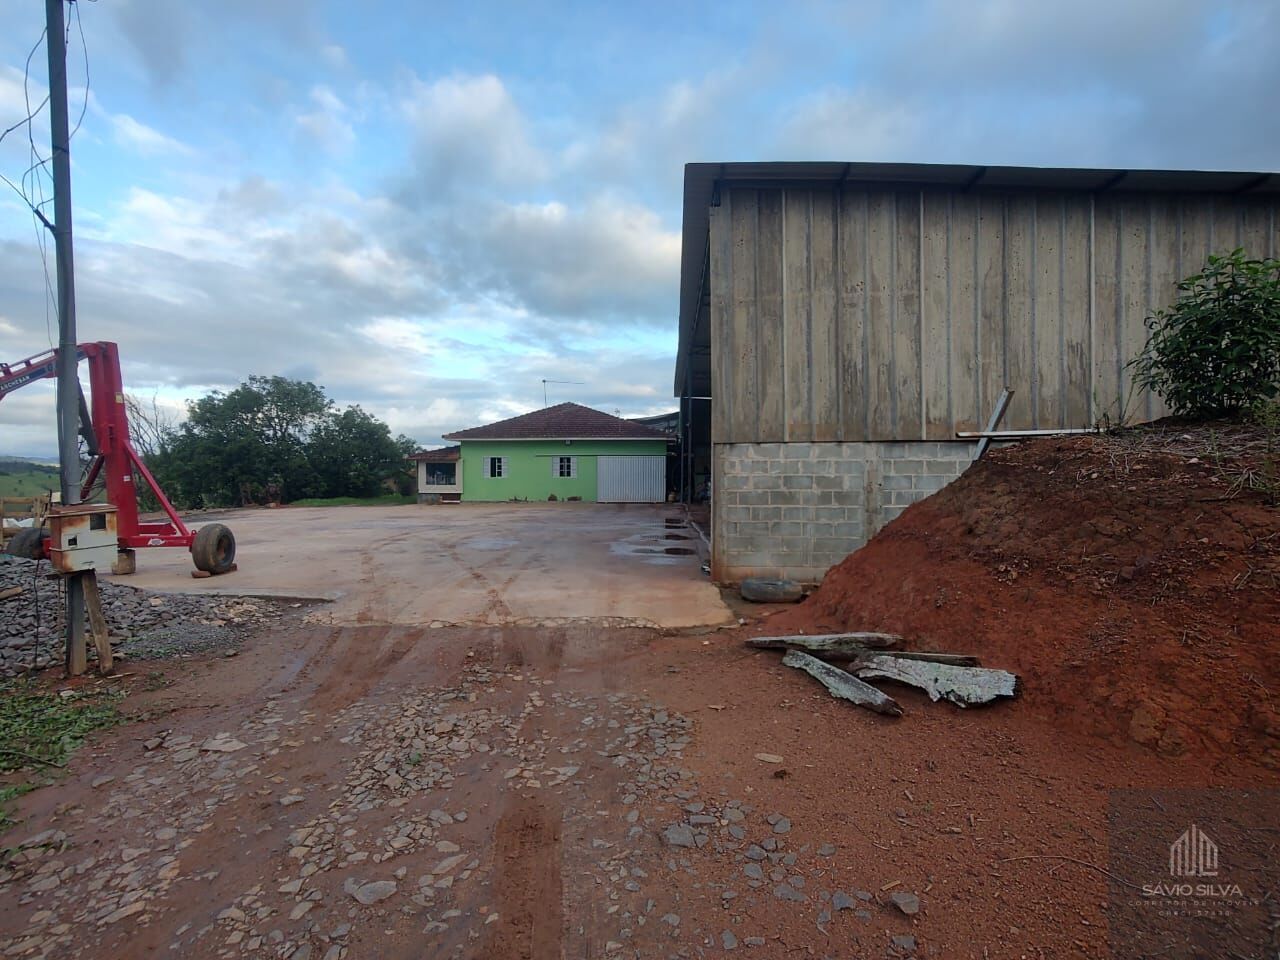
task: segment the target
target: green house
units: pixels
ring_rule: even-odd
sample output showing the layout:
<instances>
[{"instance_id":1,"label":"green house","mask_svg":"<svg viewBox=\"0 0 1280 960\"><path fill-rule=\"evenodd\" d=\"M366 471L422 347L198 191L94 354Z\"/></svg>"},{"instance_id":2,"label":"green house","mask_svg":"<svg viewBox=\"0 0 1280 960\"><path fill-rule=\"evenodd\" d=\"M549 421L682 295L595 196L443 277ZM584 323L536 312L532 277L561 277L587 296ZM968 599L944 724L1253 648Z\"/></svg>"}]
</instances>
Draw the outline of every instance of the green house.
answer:
<instances>
[{"instance_id":1,"label":"green house","mask_svg":"<svg viewBox=\"0 0 1280 960\"><path fill-rule=\"evenodd\" d=\"M577 499L592 502L663 502L668 494L666 470L669 435L661 430L573 403L562 403L524 415L444 435L458 446L417 454L419 476L419 499L460 499L466 501Z\"/></svg>"}]
</instances>

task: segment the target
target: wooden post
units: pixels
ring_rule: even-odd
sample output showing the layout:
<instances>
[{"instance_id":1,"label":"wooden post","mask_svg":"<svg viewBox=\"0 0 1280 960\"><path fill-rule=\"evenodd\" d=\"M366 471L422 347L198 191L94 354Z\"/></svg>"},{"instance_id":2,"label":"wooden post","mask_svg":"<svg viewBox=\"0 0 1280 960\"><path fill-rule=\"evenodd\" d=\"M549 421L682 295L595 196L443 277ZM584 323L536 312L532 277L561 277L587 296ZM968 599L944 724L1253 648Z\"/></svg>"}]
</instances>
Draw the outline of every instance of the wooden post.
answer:
<instances>
[{"instance_id":1,"label":"wooden post","mask_svg":"<svg viewBox=\"0 0 1280 960\"><path fill-rule=\"evenodd\" d=\"M113 658L108 631L102 607L96 571L90 570L85 573L83 581L85 602L90 627L98 654L99 669L102 674L109 674L113 668Z\"/></svg>"},{"instance_id":2,"label":"wooden post","mask_svg":"<svg viewBox=\"0 0 1280 960\"><path fill-rule=\"evenodd\" d=\"M87 651L84 627L84 607L82 603L74 604L70 601L84 596L82 585L87 577L82 573L63 575L62 580L68 597L67 612L70 617L65 634L65 669L68 676L79 676L87 671ZM72 583L76 584L73 597ZM75 616L70 616L74 608Z\"/></svg>"}]
</instances>

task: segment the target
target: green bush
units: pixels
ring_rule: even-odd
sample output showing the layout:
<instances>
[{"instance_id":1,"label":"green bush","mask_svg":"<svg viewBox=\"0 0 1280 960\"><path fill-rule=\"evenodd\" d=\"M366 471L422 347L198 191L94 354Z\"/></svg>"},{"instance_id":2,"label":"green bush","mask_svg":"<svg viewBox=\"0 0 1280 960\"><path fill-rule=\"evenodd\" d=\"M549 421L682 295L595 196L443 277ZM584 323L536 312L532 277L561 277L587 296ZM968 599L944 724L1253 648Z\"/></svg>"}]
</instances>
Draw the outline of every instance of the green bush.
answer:
<instances>
[{"instance_id":1,"label":"green bush","mask_svg":"<svg viewBox=\"0 0 1280 960\"><path fill-rule=\"evenodd\" d=\"M1248 259L1241 248L1226 256L1210 256L1202 271L1178 282L1179 297L1175 304L1146 319L1151 334L1142 353L1131 362L1137 385L1154 390L1176 414L1199 417L1230 415L1257 408L1280 395L1280 261Z\"/></svg>"}]
</instances>

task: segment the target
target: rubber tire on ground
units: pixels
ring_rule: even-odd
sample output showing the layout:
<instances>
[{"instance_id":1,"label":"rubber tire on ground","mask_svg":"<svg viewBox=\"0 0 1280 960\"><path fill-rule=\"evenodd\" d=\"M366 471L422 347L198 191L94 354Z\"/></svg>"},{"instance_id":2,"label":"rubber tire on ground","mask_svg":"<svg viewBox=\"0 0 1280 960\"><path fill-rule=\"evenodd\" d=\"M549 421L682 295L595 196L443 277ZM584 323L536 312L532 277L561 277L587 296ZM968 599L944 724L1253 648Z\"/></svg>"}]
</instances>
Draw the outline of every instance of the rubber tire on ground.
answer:
<instances>
[{"instance_id":1,"label":"rubber tire on ground","mask_svg":"<svg viewBox=\"0 0 1280 960\"><path fill-rule=\"evenodd\" d=\"M222 524L214 523L201 526L195 534L191 547L191 552L194 564L199 570L214 574L220 574L228 572L234 564L236 550L235 539L229 528Z\"/></svg>"},{"instance_id":2,"label":"rubber tire on ground","mask_svg":"<svg viewBox=\"0 0 1280 960\"><path fill-rule=\"evenodd\" d=\"M760 603L795 603L803 597L804 591L802 585L794 581L785 579L747 578L740 583L740 595L747 600Z\"/></svg>"},{"instance_id":3,"label":"rubber tire on ground","mask_svg":"<svg viewBox=\"0 0 1280 960\"><path fill-rule=\"evenodd\" d=\"M6 547L5 552L11 555L28 559L38 560L43 558L43 551L41 547L41 541L47 532L44 528L32 527L19 530L10 540Z\"/></svg>"}]
</instances>

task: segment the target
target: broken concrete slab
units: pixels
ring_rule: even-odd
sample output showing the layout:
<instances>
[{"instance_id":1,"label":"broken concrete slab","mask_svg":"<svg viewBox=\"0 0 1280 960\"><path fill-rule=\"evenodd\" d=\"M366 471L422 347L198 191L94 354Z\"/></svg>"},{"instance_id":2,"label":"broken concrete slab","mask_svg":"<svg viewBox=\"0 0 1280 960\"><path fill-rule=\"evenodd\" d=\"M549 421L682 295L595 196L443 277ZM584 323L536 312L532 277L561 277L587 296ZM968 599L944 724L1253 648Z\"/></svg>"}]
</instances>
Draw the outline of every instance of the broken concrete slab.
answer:
<instances>
[{"instance_id":1,"label":"broken concrete slab","mask_svg":"<svg viewBox=\"0 0 1280 960\"><path fill-rule=\"evenodd\" d=\"M903 713L900 705L884 693L847 672L800 651L789 649L782 661L784 665L802 670L818 680L834 696L885 715L899 716Z\"/></svg>"},{"instance_id":2,"label":"broken concrete slab","mask_svg":"<svg viewBox=\"0 0 1280 960\"><path fill-rule=\"evenodd\" d=\"M876 656L859 663L854 672L858 677L891 679L917 687L925 691L933 701L945 699L962 707L984 704L1000 698L1010 698L1018 695L1019 678L1008 671L976 667L963 667L946 664L903 659L893 656Z\"/></svg>"},{"instance_id":3,"label":"broken concrete slab","mask_svg":"<svg viewBox=\"0 0 1280 960\"><path fill-rule=\"evenodd\" d=\"M866 655L868 650L894 648L904 640L900 635L875 632L852 632L848 633L803 635L769 636L749 638L746 645L761 649L771 649L798 650L827 659L856 659Z\"/></svg>"}]
</instances>

